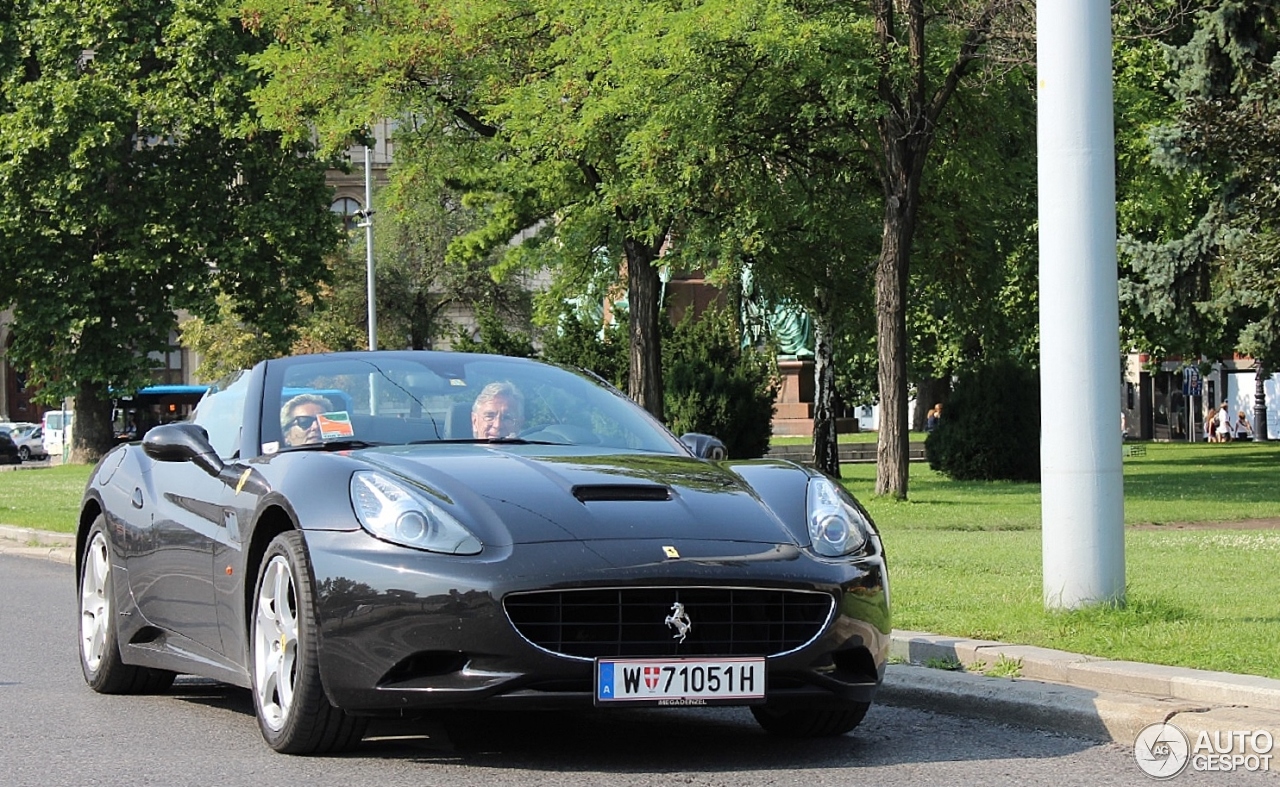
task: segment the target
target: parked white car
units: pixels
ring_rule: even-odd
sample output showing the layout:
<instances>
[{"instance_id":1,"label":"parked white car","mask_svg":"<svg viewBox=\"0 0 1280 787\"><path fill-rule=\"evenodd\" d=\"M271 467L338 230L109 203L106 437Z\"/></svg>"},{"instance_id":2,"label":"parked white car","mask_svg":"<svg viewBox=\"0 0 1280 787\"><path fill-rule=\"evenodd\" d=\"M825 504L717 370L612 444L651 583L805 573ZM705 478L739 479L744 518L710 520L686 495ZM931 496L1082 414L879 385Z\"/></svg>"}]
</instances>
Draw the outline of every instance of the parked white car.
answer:
<instances>
[{"instance_id":1,"label":"parked white car","mask_svg":"<svg viewBox=\"0 0 1280 787\"><path fill-rule=\"evenodd\" d=\"M43 438L44 432L42 426L35 424L30 424L12 432L11 437L17 446L21 460L26 461L47 459L49 455L44 446Z\"/></svg>"}]
</instances>

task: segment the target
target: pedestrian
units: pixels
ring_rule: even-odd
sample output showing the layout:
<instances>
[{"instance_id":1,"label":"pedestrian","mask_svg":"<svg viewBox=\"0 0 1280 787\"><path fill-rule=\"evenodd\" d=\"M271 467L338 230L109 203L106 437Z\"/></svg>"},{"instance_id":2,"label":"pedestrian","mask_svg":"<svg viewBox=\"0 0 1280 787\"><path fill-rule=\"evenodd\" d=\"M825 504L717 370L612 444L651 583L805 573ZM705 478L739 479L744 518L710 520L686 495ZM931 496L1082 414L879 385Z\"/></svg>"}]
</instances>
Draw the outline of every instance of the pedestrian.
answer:
<instances>
[{"instance_id":1,"label":"pedestrian","mask_svg":"<svg viewBox=\"0 0 1280 787\"><path fill-rule=\"evenodd\" d=\"M941 403L937 403L931 408L927 414L926 420L925 431L929 433L933 432L936 428L940 420L941 408Z\"/></svg>"},{"instance_id":2,"label":"pedestrian","mask_svg":"<svg viewBox=\"0 0 1280 787\"><path fill-rule=\"evenodd\" d=\"M1251 424L1247 418L1245 412L1242 410L1237 412L1237 417L1233 425L1233 439L1238 440L1253 440L1253 430Z\"/></svg>"},{"instance_id":3,"label":"pedestrian","mask_svg":"<svg viewBox=\"0 0 1280 787\"><path fill-rule=\"evenodd\" d=\"M1205 412L1203 429L1206 442L1213 443L1218 442L1215 428L1216 412L1211 406Z\"/></svg>"},{"instance_id":4,"label":"pedestrian","mask_svg":"<svg viewBox=\"0 0 1280 787\"><path fill-rule=\"evenodd\" d=\"M1233 425L1231 416L1228 409L1228 402L1224 399L1216 415L1215 432L1217 436L1217 442L1231 442L1233 431Z\"/></svg>"}]
</instances>

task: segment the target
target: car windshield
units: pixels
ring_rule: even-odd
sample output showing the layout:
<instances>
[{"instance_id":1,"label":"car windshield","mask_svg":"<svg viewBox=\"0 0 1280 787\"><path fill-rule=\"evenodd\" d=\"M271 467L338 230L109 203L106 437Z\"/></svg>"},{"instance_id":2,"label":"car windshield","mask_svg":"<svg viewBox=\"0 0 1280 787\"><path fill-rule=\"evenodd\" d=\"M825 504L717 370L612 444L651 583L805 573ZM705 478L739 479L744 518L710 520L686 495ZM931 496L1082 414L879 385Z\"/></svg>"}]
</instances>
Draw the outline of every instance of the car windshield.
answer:
<instances>
[{"instance_id":1,"label":"car windshield","mask_svg":"<svg viewBox=\"0 0 1280 787\"><path fill-rule=\"evenodd\" d=\"M655 419L617 391L586 374L525 359L457 353L419 352L387 352L300 356L268 363L262 421L262 452L312 448L475 442L497 442L597 446L676 454L684 452L679 442Z\"/></svg>"}]
</instances>

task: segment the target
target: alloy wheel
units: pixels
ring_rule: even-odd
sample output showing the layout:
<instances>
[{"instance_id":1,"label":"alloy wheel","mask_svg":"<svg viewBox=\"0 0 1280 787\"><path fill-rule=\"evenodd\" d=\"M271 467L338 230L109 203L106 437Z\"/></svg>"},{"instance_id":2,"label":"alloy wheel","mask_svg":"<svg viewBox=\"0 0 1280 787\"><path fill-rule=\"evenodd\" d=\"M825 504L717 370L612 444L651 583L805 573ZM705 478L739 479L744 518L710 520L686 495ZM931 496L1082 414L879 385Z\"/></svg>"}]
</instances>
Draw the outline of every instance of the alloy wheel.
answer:
<instances>
[{"instance_id":1,"label":"alloy wheel","mask_svg":"<svg viewBox=\"0 0 1280 787\"><path fill-rule=\"evenodd\" d=\"M85 663L91 671L97 671L101 665L109 633L111 608L107 587L110 565L106 540L101 532L95 532L85 555L81 585L81 646Z\"/></svg>"},{"instance_id":2,"label":"alloy wheel","mask_svg":"<svg viewBox=\"0 0 1280 787\"><path fill-rule=\"evenodd\" d=\"M265 569L258 591L254 624L254 667L256 679L254 684L264 723L273 730L279 731L286 724L293 701L297 674L298 632L297 604L293 573L289 562L285 557L276 555Z\"/></svg>"}]
</instances>

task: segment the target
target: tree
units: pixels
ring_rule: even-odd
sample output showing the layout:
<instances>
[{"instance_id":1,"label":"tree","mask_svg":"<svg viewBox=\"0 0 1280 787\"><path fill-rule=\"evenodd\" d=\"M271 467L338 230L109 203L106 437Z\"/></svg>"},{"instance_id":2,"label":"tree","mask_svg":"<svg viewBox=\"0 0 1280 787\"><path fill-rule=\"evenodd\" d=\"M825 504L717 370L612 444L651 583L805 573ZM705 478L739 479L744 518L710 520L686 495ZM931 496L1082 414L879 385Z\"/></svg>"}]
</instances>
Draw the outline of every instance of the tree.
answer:
<instances>
[{"instance_id":1,"label":"tree","mask_svg":"<svg viewBox=\"0 0 1280 787\"><path fill-rule=\"evenodd\" d=\"M1222 230L1214 193L1216 174L1190 166L1168 141L1182 105L1178 86L1183 66L1168 55L1170 48L1186 46L1196 26L1163 8L1159 10L1169 22L1153 33L1143 19L1142 8L1129 8L1116 15L1117 43L1114 56L1115 78L1118 250L1119 254L1122 346L1141 350L1161 359L1173 355L1195 359L1219 345L1221 325L1203 309L1210 297L1210 261Z\"/></svg>"},{"instance_id":2,"label":"tree","mask_svg":"<svg viewBox=\"0 0 1280 787\"><path fill-rule=\"evenodd\" d=\"M921 1L870 0L870 9L878 52L876 90L882 112L874 119L874 135L867 134L868 145L873 145L883 196L883 238L876 270L876 301L878 352L878 382L881 406L876 492L905 499L908 491L907 373L907 315L911 252L921 208L921 184L940 120L964 78L976 69L1003 16L1014 17L1026 6L1014 0L986 0L976 3L946 3L940 15Z\"/></svg>"},{"instance_id":3,"label":"tree","mask_svg":"<svg viewBox=\"0 0 1280 787\"><path fill-rule=\"evenodd\" d=\"M1249 0L1221 0L1198 14L1195 31L1188 43L1176 51L1174 62L1179 72L1178 91L1184 102L1181 115L1159 140L1160 149L1175 165L1203 176L1214 187L1208 208L1193 231L1161 248L1166 259L1179 249L1194 249L1195 254L1181 256L1208 286L1200 290L1197 310L1219 327L1221 339L1212 349L1214 358L1235 349L1272 363L1280 355L1280 187L1273 176L1280 161L1280 77L1275 64L1280 54L1280 10L1272 3Z\"/></svg>"},{"instance_id":4,"label":"tree","mask_svg":"<svg viewBox=\"0 0 1280 787\"><path fill-rule=\"evenodd\" d=\"M622 141L635 130L630 126L658 96L637 107L614 86L628 83L627 47L601 44L604 39L633 36L662 22L663 7L635 0L606 6L590 2L444 2L425 7L408 1L314 13L309 3L292 0L258 0L250 5L255 27L275 33L276 41L255 63L274 78L256 97L261 108L277 125L300 137L313 127L332 145L382 117L413 118L471 154L471 166L460 165L449 175L484 221L482 226L451 246L452 259L468 263L502 249L519 233L540 225L557 239L536 254L512 257L554 264L596 260L602 247L624 276L631 306L631 396L656 415L662 414L657 261L672 225L672 208L636 194L632 165ZM367 76L360 93L349 88Z\"/></svg>"},{"instance_id":5,"label":"tree","mask_svg":"<svg viewBox=\"0 0 1280 787\"><path fill-rule=\"evenodd\" d=\"M501 252L450 261L448 253L450 245L483 224L481 217L465 204L464 194L449 186L450 146L430 130L401 128L398 155L390 171L388 186L374 197L378 218L375 231L378 320L381 346L430 349L437 338L449 335L456 327L446 316L453 307L466 307L474 313L528 321L531 299L523 276L513 275L495 279L491 272Z\"/></svg>"},{"instance_id":6,"label":"tree","mask_svg":"<svg viewBox=\"0 0 1280 787\"><path fill-rule=\"evenodd\" d=\"M213 318L192 317L179 323L181 344L197 353L201 359L193 375L201 380L216 380L234 371L250 368L258 362L274 355L273 349L260 333L237 317L230 297L221 293L216 296L217 313Z\"/></svg>"},{"instance_id":7,"label":"tree","mask_svg":"<svg viewBox=\"0 0 1280 787\"><path fill-rule=\"evenodd\" d=\"M92 460L111 444L111 393L134 389L149 381L149 353L166 349L178 309L208 316L214 312L214 293L226 292L240 317L256 326L265 342L284 350L293 338L298 296L323 274L320 256L336 237L321 163L307 156L304 144L284 145L279 136L256 127L246 96L257 79L240 61L258 45L216 0L144 0L140 2L53 0L12 5L0 24L0 276L6 283L0 305L14 307L12 362L28 367L46 402L74 395L77 418L72 460Z\"/></svg>"},{"instance_id":8,"label":"tree","mask_svg":"<svg viewBox=\"0 0 1280 787\"><path fill-rule=\"evenodd\" d=\"M936 154L922 184L921 222L914 244L907 331L911 349L907 378L915 384L914 429L923 430L926 411L948 397L954 375L1000 358L1034 358L1037 354L1037 308L1035 214L1035 115L1032 75L1018 67L973 88L956 92L954 111L940 119Z\"/></svg>"},{"instance_id":9,"label":"tree","mask_svg":"<svg viewBox=\"0 0 1280 787\"><path fill-rule=\"evenodd\" d=\"M474 200L483 197L489 222L453 251L487 253L542 220L546 242L534 253L508 255L565 269L594 267L602 250L626 281L631 312L631 395L656 414L662 414L657 269L661 256L708 249L732 226L740 236L723 254L680 261L689 268L778 260L776 281L815 307L818 326L820 397L816 443L824 469L831 468L834 426L826 335L848 301L830 295L869 259L858 242L846 251L829 217L842 212L845 223L866 224L858 213L873 189L880 227L875 282L882 426L877 491L906 497L907 291L925 164L950 101L999 36L998 22L1029 29L1026 0L955 0L926 9L923 0L798 4L781 0L681 2L556 0L415 3L404 0L319 11L301 0L253 0L254 21L278 40L257 63L274 76L258 103L280 126L301 131L317 124L322 138L340 139L381 116L433 118L441 135L480 154L457 178ZM830 210L819 201L847 186Z\"/></svg>"}]
</instances>

